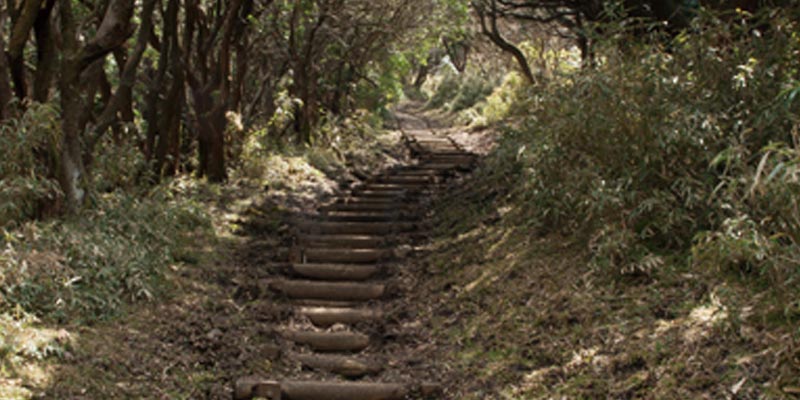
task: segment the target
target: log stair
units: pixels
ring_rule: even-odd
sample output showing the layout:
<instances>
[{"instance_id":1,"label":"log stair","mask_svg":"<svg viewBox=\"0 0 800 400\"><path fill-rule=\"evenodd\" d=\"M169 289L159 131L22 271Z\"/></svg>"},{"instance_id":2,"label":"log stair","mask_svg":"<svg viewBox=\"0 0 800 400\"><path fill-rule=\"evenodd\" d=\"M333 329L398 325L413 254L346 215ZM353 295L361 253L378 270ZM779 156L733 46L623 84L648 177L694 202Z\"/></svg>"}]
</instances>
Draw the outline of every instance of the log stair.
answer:
<instances>
[{"instance_id":1,"label":"log stair","mask_svg":"<svg viewBox=\"0 0 800 400\"><path fill-rule=\"evenodd\" d=\"M416 163L392 168L376 175L319 209L318 214L297 220L293 228L294 243L288 254L288 268L266 285L289 310L285 326L277 327L275 332L287 345L282 347L282 360L298 365L301 370L317 372L321 378L315 380L249 376L238 379L234 384L233 400L260 398L274 400L370 400L442 399L441 389L437 383L417 381L397 381L396 375L381 376L392 364L379 351L393 335L376 335L374 330L361 331L362 327L386 324L390 313L381 303L392 294L393 276L410 252L399 250L408 238L424 229L426 201L449 179L474 167L477 157L466 151L449 138L424 131L404 132L404 139ZM299 319L305 323L291 323Z\"/></svg>"}]
</instances>

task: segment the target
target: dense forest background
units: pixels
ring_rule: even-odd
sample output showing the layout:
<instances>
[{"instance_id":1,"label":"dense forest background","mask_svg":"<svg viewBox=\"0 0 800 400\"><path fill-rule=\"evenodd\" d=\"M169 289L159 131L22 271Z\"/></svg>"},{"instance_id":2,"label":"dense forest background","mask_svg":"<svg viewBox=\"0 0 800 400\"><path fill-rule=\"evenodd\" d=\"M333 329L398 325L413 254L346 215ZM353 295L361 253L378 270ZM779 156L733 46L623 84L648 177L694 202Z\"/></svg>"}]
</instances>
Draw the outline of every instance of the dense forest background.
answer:
<instances>
[{"instance_id":1,"label":"dense forest background","mask_svg":"<svg viewBox=\"0 0 800 400\"><path fill-rule=\"evenodd\" d=\"M489 187L473 215L497 212L497 204L532 236L556 235L586 244L586 272L611 279L611 286L652 282L667 276L703 276L705 288L719 280L748 289L727 299L759 322L759 330L780 332L783 348L774 378L784 387L800 388L796 376L800 310L800 149L800 6L793 1L419 0L99 0L3 0L0 11L0 169L0 340L3 371L13 375L19 360L53 357L47 341L27 353L14 337L30 324L92 324L116 317L128 304L161 298L166 292L165 268L193 259L189 246L220 231L208 209L224 191L246 184L263 189L280 166L274 155L301 154L330 175L342 174L332 163L347 164L350 153L373 144L398 101L413 101L425 111L473 132L496 131L498 144L479 176Z\"/></svg>"}]
</instances>

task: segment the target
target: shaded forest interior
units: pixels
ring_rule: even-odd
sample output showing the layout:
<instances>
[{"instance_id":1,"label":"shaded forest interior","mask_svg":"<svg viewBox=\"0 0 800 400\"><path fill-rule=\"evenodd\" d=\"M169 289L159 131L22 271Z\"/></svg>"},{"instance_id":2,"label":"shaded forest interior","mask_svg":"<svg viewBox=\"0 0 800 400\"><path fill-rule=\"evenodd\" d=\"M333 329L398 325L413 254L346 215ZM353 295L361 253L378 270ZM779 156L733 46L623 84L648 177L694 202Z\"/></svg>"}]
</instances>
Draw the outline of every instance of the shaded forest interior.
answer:
<instances>
[{"instance_id":1,"label":"shaded forest interior","mask_svg":"<svg viewBox=\"0 0 800 400\"><path fill-rule=\"evenodd\" d=\"M80 381L54 388L53 377L84 374L77 331L100 342L113 326L146 309L235 292L237 300L257 263L280 253L288 219L386 166L408 162L398 132L398 110L416 115L434 130L485 156L481 165L459 190L438 203L430 253L419 259L432 276L421 288L433 306L422 316L438 346L430 353L452 366L444 379L458 398L622 397L627 398L789 398L800 395L800 147L800 3L788 0L695 1L691 0L2 0L0 16L0 266L0 398L59 397L79 394ZM197 396L227 397L222 378L204 380L188 373L165 387L193 386ZM656 351L630 338L645 331L652 337L686 328L721 342L671 337ZM602 326L639 347L639 353L602 354L607 343L593 342ZM144 396L139 388L105 387L112 378L88 386L89 396ZM522 255L531 260L569 261L561 278L549 276L547 266L518 260ZM554 289L556 283L596 296L583 303ZM559 333L569 342L543 347L540 332ZM501 321L486 321L479 304L495 307ZM540 287L550 298L525 299L531 287ZM134 323L162 324L151 310ZM589 311L614 315L624 322L595 319ZM208 301L220 313L233 312L228 303ZM576 320L557 312L561 305L575 312ZM496 292L509 281L515 294ZM229 381L241 364L220 375ZM705 320L690 322L702 306ZM504 374L476 367L494 364ZM216 282L194 291L210 275ZM664 328L648 332L643 321ZM493 349L474 350L473 340ZM470 344L459 351L449 341ZM497 331L483 336L480 325Z\"/></svg>"}]
</instances>

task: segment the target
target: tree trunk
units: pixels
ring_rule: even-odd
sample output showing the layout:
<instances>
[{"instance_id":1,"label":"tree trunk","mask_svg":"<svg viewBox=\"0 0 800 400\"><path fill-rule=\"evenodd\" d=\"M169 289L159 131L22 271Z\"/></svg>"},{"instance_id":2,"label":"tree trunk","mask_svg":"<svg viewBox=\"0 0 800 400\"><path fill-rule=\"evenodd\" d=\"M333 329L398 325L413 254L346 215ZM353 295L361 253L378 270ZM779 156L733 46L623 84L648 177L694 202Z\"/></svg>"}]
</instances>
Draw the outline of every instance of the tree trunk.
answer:
<instances>
[{"instance_id":1,"label":"tree trunk","mask_svg":"<svg viewBox=\"0 0 800 400\"><path fill-rule=\"evenodd\" d=\"M9 39L7 55L16 96L21 100L27 98L28 94L28 90L26 72L24 60L24 48L29 36L29 32L33 27L39 13L41 4L41 0L25 0L21 7L19 16L13 25Z\"/></svg>"},{"instance_id":2,"label":"tree trunk","mask_svg":"<svg viewBox=\"0 0 800 400\"><path fill-rule=\"evenodd\" d=\"M516 61L524 77L529 84L534 84L536 80L533 74L527 59L522 51L513 44L507 41L501 34L497 25L496 1L492 0L491 5L492 9L487 14L486 10L478 10L482 31L482 33L486 36L496 45L502 50L510 54ZM486 19L488 15L489 23L487 27Z\"/></svg>"},{"instance_id":3,"label":"tree trunk","mask_svg":"<svg viewBox=\"0 0 800 400\"><path fill-rule=\"evenodd\" d=\"M115 93L98 118L90 139L88 148L91 152L97 143L106 132L110 126L117 121L117 112L121 117L122 121L133 122L132 101L133 97L132 88L135 82L136 74L144 52L147 47L152 29L152 21L156 0L145 0L141 12L141 26L137 38L136 45L128 57L120 74L120 82Z\"/></svg>"},{"instance_id":4,"label":"tree trunk","mask_svg":"<svg viewBox=\"0 0 800 400\"><path fill-rule=\"evenodd\" d=\"M48 101L52 84L55 74L57 63L57 51L52 31L51 15L55 4L55 0L46 0L44 6L39 12L34 24L34 28L37 50L37 57L36 70L33 85L33 99L38 102L43 103Z\"/></svg>"},{"instance_id":5,"label":"tree trunk","mask_svg":"<svg viewBox=\"0 0 800 400\"><path fill-rule=\"evenodd\" d=\"M9 71L7 59L4 55L0 54L0 121L5 120L10 114L10 102L13 96L9 78ZM5 32L5 25L8 15L5 7L0 7L0 32ZM5 38L3 34L0 34L0 49L5 48Z\"/></svg>"},{"instance_id":6,"label":"tree trunk","mask_svg":"<svg viewBox=\"0 0 800 400\"><path fill-rule=\"evenodd\" d=\"M65 202L68 212L76 212L80 207L84 197L84 191L81 187L84 171L81 154L79 132L79 119L82 108L80 100L81 96L79 88L79 53L76 35L76 25L72 12L71 0L59 0L59 6L63 36L62 41L62 54L60 87L61 93L62 121L62 138L59 171L58 175L60 185L65 197Z\"/></svg>"},{"instance_id":7,"label":"tree trunk","mask_svg":"<svg viewBox=\"0 0 800 400\"><path fill-rule=\"evenodd\" d=\"M83 47L79 47L77 36L77 26L72 9L72 0L58 0L62 33L62 53L60 86L62 128L61 147L59 158L59 170L57 174L60 185L65 197L67 212L75 212L82 206L86 188L85 184L87 175L84 168L81 144L81 116L87 107L82 99L81 74L84 70L95 62L100 63L102 58L124 42L129 34L133 5L133 0L112 0L106 12L96 35ZM91 160L91 153L87 152L86 156Z\"/></svg>"}]
</instances>

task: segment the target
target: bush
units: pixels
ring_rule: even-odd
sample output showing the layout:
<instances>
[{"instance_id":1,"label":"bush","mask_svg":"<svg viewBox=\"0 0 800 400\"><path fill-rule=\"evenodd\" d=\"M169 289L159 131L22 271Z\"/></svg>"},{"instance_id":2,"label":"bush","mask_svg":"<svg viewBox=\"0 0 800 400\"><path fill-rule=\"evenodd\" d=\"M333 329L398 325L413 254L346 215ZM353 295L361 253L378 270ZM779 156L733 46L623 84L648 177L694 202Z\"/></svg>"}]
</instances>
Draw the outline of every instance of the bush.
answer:
<instances>
[{"instance_id":1,"label":"bush","mask_svg":"<svg viewBox=\"0 0 800 400\"><path fill-rule=\"evenodd\" d=\"M553 79L528 93L514 108L525 109L524 120L505 137L498 156L510 167L521 162L518 195L528 204L531 216L540 230L584 235L592 244L595 267L615 273L655 273L664 262L659 254L681 254L687 260L694 248L693 264L702 269L727 265L756 271L774 285L797 293L798 244L800 223L798 169L798 81L800 43L793 36L799 26L785 13L771 13L762 20L741 15L734 24L712 16L699 18L691 33L680 35L666 48L653 47L655 42L609 41L599 51L601 62L596 68ZM770 25L770 30L755 34L755 27Z\"/></svg>"},{"instance_id":2,"label":"bush","mask_svg":"<svg viewBox=\"0 0 800 400\"><path fill-rule=\"evenodd\" d=\"M138 198L124 193L112 193L99 198L97 208L65 221L30 222L12 231L5 230L0 241L3 250L0 256L0 312L19 309L46 320L81 322L88 323L113 316L127 303L151 299L163 292L165 282L163 278L169 264L175 262L189 242L189 238L209 232L210 223L201 206L188 200L178 200L169 187L159 187L146 198Z\"/></svg>"},{"instance_id":3,"label":"bush","mask_svg":"<svg viewBox=\"0 0 800 400\"><path fill-rule=\"evenodd\" d=\"M439 69L436 78L431 80L431 85L433 85L433 92L425 107L428 109L433 109L442 108L458 94L461 84L460 78L457 71L445 64Z\"/></svg>"},{"instance_id":4,"label":"bush","mask_svg":"<svg viewBox=\"0 0 800 400\"><path fill-rule=\"evenodd\" d=\"M449 109L452 112L458 112L467 109L484 100L491 94L496 85L483 77L469 75L464 78L457 93L452 100Z\"/></svg>"},{"instance_id":5,"label":"bush","mask_svg":"<svg viewBox=\"0 0 800 400\"><path fill-rule=\"evenodd\" d=\"M43 211L41 206L45 203L51 203L60 196L59 187L54 177L48 175L56 161L51 158L53 154L57 154L60 143L60 131L58 111L50 106L35 103L30 105L22 116L5 120L0 127L0 201L0 228L38 217Z\"/></svg>"}]
</instances>

